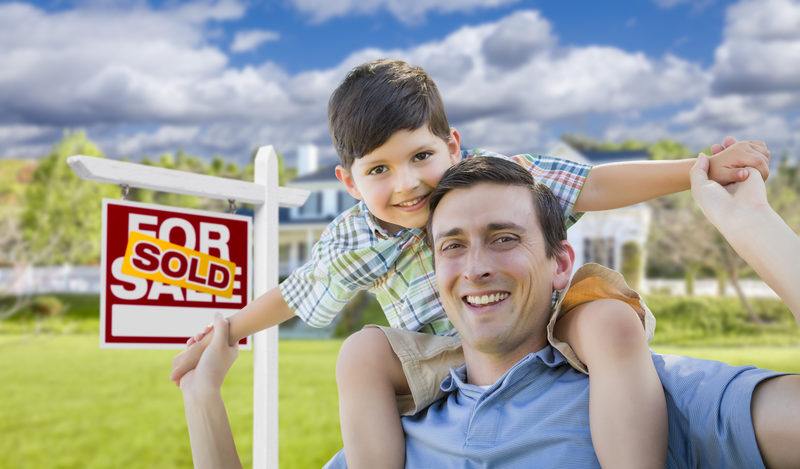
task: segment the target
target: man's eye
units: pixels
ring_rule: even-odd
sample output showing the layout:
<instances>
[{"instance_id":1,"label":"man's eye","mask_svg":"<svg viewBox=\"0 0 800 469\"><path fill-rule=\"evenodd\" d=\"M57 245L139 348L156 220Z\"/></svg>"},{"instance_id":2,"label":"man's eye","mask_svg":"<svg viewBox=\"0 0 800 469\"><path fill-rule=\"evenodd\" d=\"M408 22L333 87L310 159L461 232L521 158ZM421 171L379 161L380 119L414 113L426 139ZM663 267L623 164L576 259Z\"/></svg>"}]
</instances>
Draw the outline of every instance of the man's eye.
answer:
<instances>
[{"instance_id":1,"label":"man's eye","mask_svg":"<svg viewBox=\"0 0 800 469\"><path fill-rule=\"evenodd\" d=\"M505 235L506 236L501 236L495 239L496 244L497 243L504 244L515 241L517 238L513 236Z\"/></svg>"},{"instance_id":2,"label":"man's eye","mask_svg":"<svg viewBox=\"0 0 800 469\"><path fill-rule=\"evenodd\" d=\"M368 175L377 175L382 174L388 170L385 165L381 165L373 168L368 172Z\"/></svg>"},{"instance_id":3,"label":"man's eye","mask_svg":"<svg viewBox=\"0 0 800 469\"><path fill-rule=\"evenodd\" d=\"M414 161L423 161L428 159L432 154L431 152L422 152L417 154L413 157Z\"/></svg>"},{"instance_id":4,"label":"man's eye","mask_svg":"<svg viewBox=\"0 0 800 469\"><path fill-rule=\"evenodd\" d=\"M441 250L441 251L445 251L450 250L457 247L461 246L459 243L455 242L450 242L442 245Z\"/></svg>"}]
</instances>

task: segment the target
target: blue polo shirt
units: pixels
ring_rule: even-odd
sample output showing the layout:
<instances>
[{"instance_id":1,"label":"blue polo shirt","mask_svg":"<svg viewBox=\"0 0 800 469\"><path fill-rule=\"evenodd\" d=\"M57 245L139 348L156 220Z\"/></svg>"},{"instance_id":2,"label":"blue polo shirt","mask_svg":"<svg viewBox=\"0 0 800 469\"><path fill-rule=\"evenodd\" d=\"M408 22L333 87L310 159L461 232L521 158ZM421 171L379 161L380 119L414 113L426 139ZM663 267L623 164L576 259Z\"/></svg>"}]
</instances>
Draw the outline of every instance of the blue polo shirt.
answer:
<instances>
[{"instance_id":1,"label":"blue polo shirt","mask_svg":"<svg viewBox=\"0 0 800 469\"><path fill-rule=\"evenodd\" d=\"M593 449L589 426L589 382L587 377L571 368L561 354L549 345L537 352L529 354L512 367L493 385L486 389L466 383L466 367L455 368L441 385L447 396L419 414L401 419L406 436L406 468L527 468L600 467ZM718 468L760 468L764 466L756 443L750 411L751 394L758 383L780 373L749 367L734 367L720 362L676 356L653 354L654 363L665 390L669 419L667 468L713 467ZM341 450L325 467L347 467Z\"/></svg>"}]
</instances>

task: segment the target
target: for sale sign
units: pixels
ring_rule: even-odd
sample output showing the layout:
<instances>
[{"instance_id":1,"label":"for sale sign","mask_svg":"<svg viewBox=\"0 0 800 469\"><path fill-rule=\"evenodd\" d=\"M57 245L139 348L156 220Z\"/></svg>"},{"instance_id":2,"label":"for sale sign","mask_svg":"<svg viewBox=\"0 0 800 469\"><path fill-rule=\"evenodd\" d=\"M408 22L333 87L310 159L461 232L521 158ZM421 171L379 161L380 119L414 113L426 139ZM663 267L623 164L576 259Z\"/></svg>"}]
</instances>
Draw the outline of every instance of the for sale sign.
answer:
<instances>
[{"instance_id":1,"label":"for sale sign","mask_svg":"<svg viewBox=\"0 0 800 469\"><path fill-rule=\"evenodd\" d=\"M103 200L103 232L101 270L101 316L100 339L102 347L121 348L182 348L189 337L199 332L212 321L216 311L229 317L250 301L251 222L249 217L114 200ZM239 344L250 346L247 337Z\"/></svg>"}]
</instances>

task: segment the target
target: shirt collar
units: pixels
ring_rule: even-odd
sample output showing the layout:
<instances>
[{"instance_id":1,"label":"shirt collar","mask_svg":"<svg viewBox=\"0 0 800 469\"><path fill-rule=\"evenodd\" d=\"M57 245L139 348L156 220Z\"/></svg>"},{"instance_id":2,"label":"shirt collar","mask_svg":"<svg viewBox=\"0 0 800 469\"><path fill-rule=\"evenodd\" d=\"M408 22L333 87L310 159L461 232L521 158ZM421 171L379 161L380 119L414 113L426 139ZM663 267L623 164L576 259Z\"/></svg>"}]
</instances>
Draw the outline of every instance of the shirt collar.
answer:
<instances>
[{"instance_id":1,"label":"shirt collar","mask_svg":"<svg viewBox=\"0 0 800 469\"><path fill-rule=\"evenodd\" d=\"M446 393L450 393L458 390L470 397L476 397L500 387L505 387L516 382L535 368L539 367L556 368L568 364L565 358L556 348L548 345L538 351L526 355L501 376L492 386L485 390L475 385L467 383L466 365L450 369L450 374L441 382L440 389Z\"/></svg>"},{"instance_id":2,"label":"shirt collar","mask_svg":"<svg viewBox=\"0 0 800 469\"><path fill-rule=\"evenodd\" d=\"M416 236L421 237L423 232L423 230L419 228L403 228L394 233L389 232L381 226L377 219L369 210L364 202L360 200L359 204L361 210L364 215L367 224L371 232L376 235L379 239L386 239L394 237L405 238Z\"/></svg>"}]
</instances>

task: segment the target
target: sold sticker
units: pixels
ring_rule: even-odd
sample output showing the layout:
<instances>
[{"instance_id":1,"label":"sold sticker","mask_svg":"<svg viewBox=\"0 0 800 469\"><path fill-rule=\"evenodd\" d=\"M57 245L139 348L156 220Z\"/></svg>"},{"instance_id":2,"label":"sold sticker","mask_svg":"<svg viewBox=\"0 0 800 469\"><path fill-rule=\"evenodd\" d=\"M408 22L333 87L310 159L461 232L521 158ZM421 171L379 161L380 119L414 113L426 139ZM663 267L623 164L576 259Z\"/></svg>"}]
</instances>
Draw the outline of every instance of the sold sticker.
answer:
<instances>
[{"instance_id":1,"label":"sold sticker","mask_svg":"<svg viewBox=\"0 0 800 469\"><path fill-rule=\"evenodd\" d=\"M233 295L233 281L236 268L235 263L156 238L139 232L130 232L122 267L122 273L163 283L229 298Z\"/></svg>"}]
</instances>

